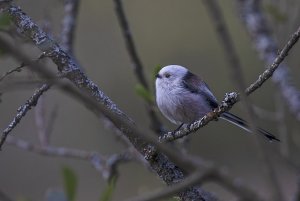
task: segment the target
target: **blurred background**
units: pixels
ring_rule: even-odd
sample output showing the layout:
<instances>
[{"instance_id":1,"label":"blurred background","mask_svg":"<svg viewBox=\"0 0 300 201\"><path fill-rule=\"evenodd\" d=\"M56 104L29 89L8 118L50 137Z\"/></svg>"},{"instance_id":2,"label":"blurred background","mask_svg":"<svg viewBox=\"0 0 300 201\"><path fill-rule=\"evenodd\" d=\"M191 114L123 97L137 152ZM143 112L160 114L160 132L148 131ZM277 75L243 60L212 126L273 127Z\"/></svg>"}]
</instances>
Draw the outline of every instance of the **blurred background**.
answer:
<instances>
[{"instance_id":1,"label":"blurred background","mask_svg":"<svg viewBox=\"0 0 300 201\"><path fill-rule=\"evenodd\" d=\"M172 0L153 1L139 0L126 0L124 6L140 58L145 68L145 73L152 88L154 84L152 74L157 65L179 64L186 67L203 78L220 101L226 92L236 91L225 55L210 18L201 1L193 0L188 1ZM116 15L113 0L86 0L81 2L76 33L74 54L90 78L126 113L143 129L149 129L150 122L146 112L144 100L136 94L135 87L137 83ZM15 200L45 200L45 196L49 189L63 189L62 168L68 166L76 173L78 180L76 200L99 200L107 184L99 172L95 170L89 162L81 160L46 156L28 152L10 145L6 145L0 153L0 189ZM256 144L255 137L236 127L221 121L211 123L190 136L189 152L193 154L225 167L229 174L238 178L265 197L270 197L270 189ZM45 94L46 115L49 116L53 110L57 110L51 138L51 145L93 151L106 155L120 152L127 148L117 138L113 131L106 129L101 121L80 103L58 90L52 89ZM241 62L245 79L247 85L254 81L263 70L265 66L253 48L245 28L242 24L237 11L235 1L219 1ZM132 162L119 166L119 176L113 196L113 200L120 200L165 186L163 182L153 173L140 164ZM289 112L287 106L282 102L275 86L270 79L261 88L251 95L252 104L273 115L279 106L283 111L285 128L294 143L289 152L294 161L300 163L297 151L300 145L299 129L300 125ZM46 18L51 28L50 32L55 39L59 39L63 14L63 1L59 0L24 0L15 2L41 26ZM299 25L300 20L291 18L299 11L300 3L296 0L284 6L276 1L263 1L266 13L275 12L283 18L275 21L269 13L275 35L281 48ZM16 113L17 108L31 96L35 89L29 87L2 92L0 108L0 129L5 129ZM292 198L297 188L297 172L273 153L270 157L282 192L286 198ZM38 144L34 113L32 109L10 135ZM298 55L300 45L296 45L286 60L290 67L296 85L300 90L300 61ZM261 127L280 137L281 128L277 121L258 116L258 122ZM213 192L222 200L234 200L235 196L216 184L205 184L205 189ZM0 57L0 75L21 64L8 56ZM39 51L29 43L22 47L35 58L39 55ZM278 149L279 144L266 142L259 138L268 151ZM242 117L246 116L239 102L231 111ZM157 110L160 118L171 131L177 127L170 124ZM11 77L26 76L35 76L24 69L20 74L15 74Z\"/></svg>"}]
</instances>

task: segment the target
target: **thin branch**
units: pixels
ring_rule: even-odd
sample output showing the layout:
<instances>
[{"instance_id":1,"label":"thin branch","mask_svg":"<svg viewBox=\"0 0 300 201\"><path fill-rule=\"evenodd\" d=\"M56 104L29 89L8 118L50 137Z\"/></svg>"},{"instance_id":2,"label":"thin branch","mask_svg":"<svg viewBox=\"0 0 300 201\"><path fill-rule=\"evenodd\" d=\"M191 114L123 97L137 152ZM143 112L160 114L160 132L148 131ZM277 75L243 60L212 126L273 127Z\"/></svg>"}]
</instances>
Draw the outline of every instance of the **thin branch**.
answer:
<instances>
[{"instance_id":1,"label":"thin branch","mask_svg":"<svg viewBox=\"0 0 300 201\"><path fill-rule=\"evenodd\" d=\"M35 123L39 140L41 146L45 146L48 145L48 140L46 136L47 136L46 124L45 115L45 100L42 95L39 99L39 103L35 106L34 115L35 119Z\"/></svg>"},{"instance_id":2,"label":"thin branch","mask_svg":"<svg viewBox=\"0 0 300 201\"><path fill-rule=\"evenodd\" d=\"M254 91L261 87L264 82L272 76L275 71L279 66L281 63L280 70L281 68L281 70L285 68L285 65L281 64L282 63L282 62L288 54L292 47L296 44L299 39L300 35L300 26L299 26L296 32L295 32L287 43L280 52L275 58L273 62L270 67L265 70L258 78L257 80L246 89L246 94L248 95L252 93ZM275 77L277 77L277 74L274 74ZM298 95L300 95L299 92L298 93ZM299 103L300 105L300 101L299 99ZM297 93L295 94L296 96L297 94ZM290 97L291 99L293 98L291 97Z\"/></svg>"},{"instance_id":3,"label":"thin branch","mask_svg":"<svg viewBox=\"0 0 300 201\"><path fill-rule=\"evenodd\" d=\"M277 57L279 61L277 53L278 50L277 45L271 34L265 15L263 13L260 0L237 0L238 5L238 9L241 15L243 23L248 31L250 35L255 48L258 52L264 62L269 66ZM292 79L287 64L282 63L280 68L274 73L272 80L278 87L285 101L289 107L290 111L295 115L298 120L300 120L300 93L298 89L293 85ZM275 71L269 70L271 74ZM264 79L264 76L261 77Z\"/></svg>"},{"instance_id":4,"label":"thin branch","mask_svg":"<svg viewBox=\"0 0 300 201\"><path fill-rule=\"evenodd\" d=\"M251 101L246 96L245 92L243 91L246 87L244 78L239 58L234 46L233 41L227 28L225 20L221 9L219 5L216 0L204 0L206 6L212 19L214 25L219 38L223 47L228 63L231 68L232 79L240 91L242 91L241 95L241 101L245 108L251 130L255 132L257 127L257 123L255 120L255 114L251 105ZM265 175L271 187L274 200L283 200L283 197L280 188L276 179L277 178L272 164L269 158L268 153L263 144L259 141L255 141L260 158L262 163L265 168Z\"/></svg>"},{"instance_id":5,"label":"thin branch","mask_svg":"<svg viewBox=\"0 0 300 201\"><path fill-rule=\"evenodd\" d=\"M239 99L238 94L234 93L226 94L224 99L218 108L206 115L201 119L192 123L176 132L169 132L160 137L160 141L163 142L173 141L179 138L186 136L204 126L212 120L216 119L224 112L228 111ZM288 54L291 49L297 42L300 36L300 26L277 56L271 66L266 69L253 84L250 85L245 91L246 95L249 95L259 88L262 84L272 76L274 71L278 68L280 64L285 58Z\"/></svg>"},{"instance_id":6,"label":"thin branch","mask_svg":"<svg viewBox=\"0 0 300 201\"><path fill-rule=\"evenodd\" d=\"M166 199L182 191L191 186L199 184L202 180L206 178L207 174L205 172L204 174L202 173L196 172L192 174L179 183L173 185L165 188L156 190L149 193L143 194L143 195L128 199L125 201L152 201Z\"/></svg>"},{"instance_id":7,"label":"thin branch","mask_svg":"<svg viewBox=\"0 0 300 201\"><path fill-rule=\"evenodd\" d=\"M77 21L78 13L80 2L80 0L65 0L64 5L64 16L62 24L61 43L62 48L67 52L73 54L73 48L75 32Z\"/></svg>"},{"instance_id":8,"label":"thin branch","mask_svg":"<svg viewBox=\"0 0 300 201\"><path fill-rule=\"evenodd\" d=\"M194 122L185 126L179 130L174 132L169 132L160 137L159 140L161 142L170 142L188 135L191 133L196 131L202 127L203 127L213 120L216 120L223 113L231 109L234 104L239 101L239 95L234 92L230 92L232 93L227 93L226 92L225 97L219 106L219 107L210 112L203 117L201 119Z\"/></svg>"},{"instance_id":9,"label":"thin branch","mask_svg":"<svg viewBox=\"0 0 300 201\"><path fill-rule=\"evenodd\" d=\"M201 185L205 183L211 182L215 182L228 190L233 193L239 198L244 201L263 201L264 199L262 198L254 191L245 186L242 181L232 178L221 168L217 168L213 166L207 166L203 171L199 172L197 171L189 176L183 181L166 188L156 190L150 193L144 195L129 199L131 201L152 201L165 199L169 197L173 196L177 193L193 185ZM209 198L212 199L214 198Z\"/></svg>"},{"instance_id":10,"label":"thin branch","mask_svg":"<svg viewBox=\"0 0 300 201\"><path fill-rule=\"evenodd\" d=\"M1 76L0 78L0 82L5 78L15 72L21 72L22 69L28 65L26 63L22 63L21 65L13 69L8 71ZM43 55L42 53L38 58L33 60L33 61L37 61L36 62L45 57L44 53Z\"/></svg>"},{"instance_id":11,"label":"thin branch","mask_svg":"<svg viewBox=\"0 0 300 201\"><path fill-rule=\"evenodd\" d=\"M50 88L50 85L46 84L43 84L40 88L36 90L32 96L26 101L26 103L18 108L17 113L13 120L12 121L8 126L5 130L4 128L1 138L0 144L0 148L1 150L3 143L4 145L5 140L10 132L16 127L21 120L26 114L30 109L36 105L38 100L42 94Z\"/></svg>"},{"instance_id":12,"label":"thin branch","mask_svg":"<svg viewBox=\"0 0 300 201\"><path fill-rule=\"evenodd\" d=\"M122 0L114 0L115 4L115 8L119 23L120 26L122 31L128 53L131 59L131 60L135 74L138 80L143 87L148 91L150 91L150 88L147 82L147 80L144 73L144 68L142 63L137 52L128 21L124 10ZM154 105L153 102L147 101L147 105L146 108L148 112L149 116L151 120L151 126L154 131L159 134L162 134L164 130L162 124L156 114L154 109Z\"/></svg>"},{"instance_id":13,"label":"thin branch","mask_svg":"<svg viewBox=\"0 0 300 201\"><path fill-rule=\"evenodd\" d=\"M8 71L1 76L0 78L0 82L6 77L11 74L15 72L21 72L21 71L26 65L25 64L21 64L21 65L13 69Z\"/></svg>"},{"instance_id":14,"label":"thin branch","mask_svg":"<svg viewBox=\"0 0 300 201\"><path fill-rule=\"evenodd\" d=\"M48 145L36 145L27 141L11 136L7 137L7 143L20 149L30 152L38 154L43 155L54 157L58 157L69 158L84 160L88 161L92 164L95 169L101 173L104 179L109 179L111 176L117 173L116 167L121 163L131 161L135 159L128 153L130 152L126 152L119 154L115 154L108 156L103 156L97 152L91 151L87 151L62 147L56 147Z\"/></svg>"},{"instance_id":15,"label":"thin branch","mask_svg":"<svg viewBox=\"0 0 300 201\"><path fill-rule=\"evenodd\" d=\"M115 4L115 8L116 12L123 35L126 45L127 50L132 62L133 68L139 81L145 88L149 90L149 87L146 79L144 74L142 62L141 61L136 50L136 49L132 35L127 18L126 17L123 7L122 0L114 0Z\"/></svg>"}]
</instances>

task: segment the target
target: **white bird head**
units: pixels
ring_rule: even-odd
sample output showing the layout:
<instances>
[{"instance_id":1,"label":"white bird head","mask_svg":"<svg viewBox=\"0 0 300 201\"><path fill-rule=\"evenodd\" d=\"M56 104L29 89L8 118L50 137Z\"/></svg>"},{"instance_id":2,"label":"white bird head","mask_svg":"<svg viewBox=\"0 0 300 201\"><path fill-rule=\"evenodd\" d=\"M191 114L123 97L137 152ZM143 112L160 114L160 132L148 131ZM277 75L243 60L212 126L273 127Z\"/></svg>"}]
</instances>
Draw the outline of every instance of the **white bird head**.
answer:
<instances>
[{"instance_id":1,"label":"white bird head","mask_svg":"<svg viewBox=\"0 0 300 201\"><path fill-rule=\"evenodd\" d=\"M181 84L182 82L183 77L189 72L187 68L177 65L170 65L163 67L156 76L156 88L159 87L160 87L164 88L177 86Z\"/></svg>"}]
</instances>

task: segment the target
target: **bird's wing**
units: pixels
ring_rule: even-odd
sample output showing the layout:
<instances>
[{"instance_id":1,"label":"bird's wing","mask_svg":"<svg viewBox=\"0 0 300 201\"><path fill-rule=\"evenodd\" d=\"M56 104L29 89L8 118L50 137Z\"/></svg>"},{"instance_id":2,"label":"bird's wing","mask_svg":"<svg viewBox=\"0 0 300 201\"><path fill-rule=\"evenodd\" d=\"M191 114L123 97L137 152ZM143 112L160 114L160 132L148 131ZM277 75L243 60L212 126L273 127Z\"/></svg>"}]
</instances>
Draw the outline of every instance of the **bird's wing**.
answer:
<instances>
[{"instance_id":1,"label":"bird's wing","mask_svg":"<svg viewBox=\"0 0 300 201\"><path fill-rule=\"evenodd\" d=\"M211 107L213 109L219 106L217 100L210 90L207 84L201 79L192 73L190 72L189 72L184 76L183 81L183 87L185 88L192 93L198 94L202 96L207 102Z\"/></svg>"}]
</instances>

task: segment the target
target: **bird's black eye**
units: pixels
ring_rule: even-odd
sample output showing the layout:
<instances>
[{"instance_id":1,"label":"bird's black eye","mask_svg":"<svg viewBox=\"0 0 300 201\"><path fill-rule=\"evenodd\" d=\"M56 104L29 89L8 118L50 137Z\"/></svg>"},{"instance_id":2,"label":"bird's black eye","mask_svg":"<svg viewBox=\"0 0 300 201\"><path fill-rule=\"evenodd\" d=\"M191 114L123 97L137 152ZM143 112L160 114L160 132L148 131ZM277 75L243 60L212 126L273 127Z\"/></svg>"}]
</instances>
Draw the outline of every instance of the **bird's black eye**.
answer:
<instances>
[{"instance_id":1,"label":"bird's black eye","mask_svg":"<svg viewBox=\"0 0 300 201\"><path fill-rule=\"evenodd\" d=\"M169 73L165 73L164 75L167 79L168 78L171 76Z\"/></svg>"}]
</instances>

